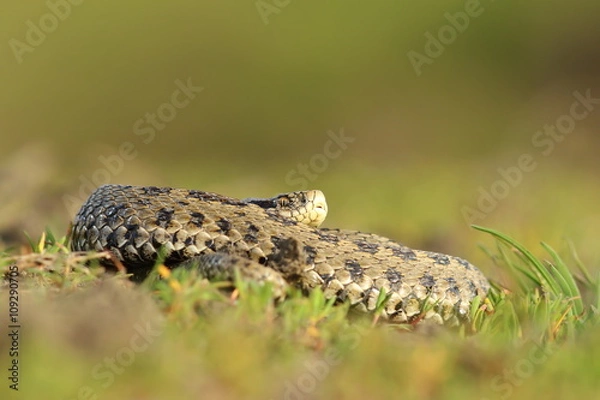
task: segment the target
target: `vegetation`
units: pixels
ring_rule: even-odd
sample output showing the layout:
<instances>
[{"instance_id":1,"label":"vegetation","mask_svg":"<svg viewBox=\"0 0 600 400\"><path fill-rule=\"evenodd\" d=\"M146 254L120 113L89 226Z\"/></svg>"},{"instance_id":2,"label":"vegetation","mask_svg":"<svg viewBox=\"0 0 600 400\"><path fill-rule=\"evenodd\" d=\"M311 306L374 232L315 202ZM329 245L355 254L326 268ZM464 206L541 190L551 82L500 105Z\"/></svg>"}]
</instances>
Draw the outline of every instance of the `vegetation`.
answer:
<instances>
[{"instance_id":1,"label":"vegetation","mask_svg":"<svg viewBox=\"0 0 600 400\"><path fill-rule=\"evenodd\" d=\"M506 286L496 283L486 300L472 305L470 322L455 330L422 324L414 326L394 325L379 321L376 315L357 315L344 306L334 306L319 290L306 297L293 290L285 301L276 302L269 287L238 280L233 288L229 283L206 281L190 270L169 270L159 265L141 286L133 286L123 274L110 275L96 262L103 254L70 253L65 238L57 239L49 231L31 245L31 253L20 256L3 253L0 263L5 274L16 261L25 275L19 278L19 306L22 339L20 343L21 380L18 398L290 398L425 398L529 398L543 389L549 399L575 395L591 397L595 394L594 379L598 358L600 287L598 276L593 276L571 250L569 265L547 244L541 243L550 260L542 260L508 236L487 228L475 227L496 237L496 249L484 249L494 264L511 278ZM3 347L0 362L9 366L8 350ZM7 305L7 290L1 290L2 302Z\"/></svg>"}]
</instances>

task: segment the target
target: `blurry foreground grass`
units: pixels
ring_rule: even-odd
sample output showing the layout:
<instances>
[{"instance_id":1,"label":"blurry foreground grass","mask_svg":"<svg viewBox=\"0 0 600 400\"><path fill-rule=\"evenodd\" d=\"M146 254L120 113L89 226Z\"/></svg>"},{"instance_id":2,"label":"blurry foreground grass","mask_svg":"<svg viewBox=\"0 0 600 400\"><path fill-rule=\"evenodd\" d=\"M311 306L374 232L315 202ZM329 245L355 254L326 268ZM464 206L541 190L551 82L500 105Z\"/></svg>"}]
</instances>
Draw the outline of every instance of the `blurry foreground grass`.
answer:
<instances>
[{"instance_id":1,"label":"blurry foreground grass","mask_svg":"<svg viewBox=\"0 0 600 400\"><path fill-rule=\"evenodd\" d=\"M64 240L45 233L29 254L18 256L4 253L0 257L0 269L7 277L15 263L19 268L19 358L20 374L19 391L10 390L6 378L0 390L4 398L92 399L111 398L155 399L160 398L246 398L269 399L336 398L529 398L543 393L544 398L592 397L597 393L595 380L600 369L600 338L599 331L600 282L579 262L574 250L570 256L575 268L570 268L550 246L543 244L551 261L542 261L513 240L493 230L478 227L497 238L497 249L486 251L493 262L510 277L508 289L495 284L487 302L473 305L470 323L459 329L435 329L427 326L407 327L376 322L378 317L350 314L346 306L334 306L317 291L307 298L293 292L285 302L275 303L270 288L238 281L236 289L202 280L193 271L157 270L142 286L134 286L122 275L106 274L96 261L105 254L84 254L67 251ZM1 340L0 361L4 375L8 375L10 342ZM1 304L8 304L8 279L0 292ZM2 312L2 337L7 338L8 312Z\"/></svg>"}]
</instances>

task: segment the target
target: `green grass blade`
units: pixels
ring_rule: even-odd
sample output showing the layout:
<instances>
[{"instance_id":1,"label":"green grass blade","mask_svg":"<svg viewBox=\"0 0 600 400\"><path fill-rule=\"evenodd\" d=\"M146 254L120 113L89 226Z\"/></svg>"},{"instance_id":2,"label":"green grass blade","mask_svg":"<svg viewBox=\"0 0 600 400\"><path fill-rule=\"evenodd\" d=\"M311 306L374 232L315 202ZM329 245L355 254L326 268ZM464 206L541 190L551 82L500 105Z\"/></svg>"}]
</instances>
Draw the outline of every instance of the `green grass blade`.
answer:
<instances>
[{"instance_id":1,"label":"green grass blade","mask_svg":"<svg viewBox=\"0 0 600 400\"><path fill-rule=\"evenodd\" d=\"M546 287L552 294L557 295L560 293L560 289L559 285L539 259L538 259L522 245L515 240L504 234L493 229L483 227L476 225L471 225L474 229L491 234L493 236L502 242L508 244L521 252L533 267L536 272L543 278Z\"/></svg>"},{"instance_id":2,"label":"green grass blade","mask_svg":"<svg viewBox=\"0 0 600 400\"><path fill-rule=\"evenodd\" d=\"M38 252L37 250L37 246L38 247L36 242L34 242L30 235L26 232L23 232L24 236L25 236L30 247L33 253L34 252Z\"/></svg>"},{"instance_id":3,"label":"green grass blade","mask_svg":"<svg viewBox=\"0 0 600 400\"><path fill-rule=\"evenodd\" d=\"M526 292L529 286L523 278L529 278L534 284L539 285L539 281L535 275L525 270L513 262L507 253L505 245L498 241L497 244L497 250L501 260L505 265L509 268L513 278L517 281L517 284L522 292Z\"/></svg>"},{"instance_id":4,"label":"green grass blade","mask_svg":"<svg viewBox=\"0 0 600 400\"><path fill-rule=\"evenodd\" d=\"M579 257L577 252L572 242L571 241L567 241L569 248L571 254L575 262L575 264L583 276L586 281L586 284L590 286L595 286L598 281L594 281L593 277L587 268L582 262Z\"/></svg>"},{"instance_id":5,"label":"green grass blade","mask_svg":"<svg viewBox=\"0 0 600 400\"><path fill-rule=\"evenodd\" d=\"M541 245L552 256L554 263L554 269L561 285L568 296L573 299L574 310L577 315L583 313L584 307L581 294L572 274L561 258L554 249L542 241Z\"/></svg>"}]
</instances>

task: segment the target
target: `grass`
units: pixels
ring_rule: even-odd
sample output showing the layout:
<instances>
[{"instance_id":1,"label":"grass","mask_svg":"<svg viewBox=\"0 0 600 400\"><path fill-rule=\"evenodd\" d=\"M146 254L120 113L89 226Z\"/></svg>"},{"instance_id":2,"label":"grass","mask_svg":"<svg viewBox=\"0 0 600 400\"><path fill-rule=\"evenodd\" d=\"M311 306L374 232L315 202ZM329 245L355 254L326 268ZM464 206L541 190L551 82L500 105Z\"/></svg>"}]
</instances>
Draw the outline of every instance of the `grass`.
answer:
<instances>
[{"instance_id":1,"label":"grass","mask_svg":"<svg viewBox=\"0 0 600 400\"><path fill-rule=\"evenodd\" d=\"M486 300L473 302L469 322L457 329L441 329L426 325L400 326L380 322L376 315L357 315L344 306L335 306L316 290L308 298L293 290L285 301L275 301L271 288L237 280L235 287L227 283L205 281L192 270L172 270L157 266L148 280L136 287L122 274L106 274L97 259L108 255L70 252L65 238L57 238L48 231L38 240L30 242L31 252L19 257L5 252L0 255L0 270L5 274L16 261L25 275L19 279L20 365L20 391L9 390L4 377L0 393L8 393L9 398L93 399L110 398L255 398L259 399L356 398L526 398L543 393L544 398L593 397L597 392L594 384L600 367L599 311L600 307L600 275L593 275L579 260L572 245L567 261L547 244L541 243L548 259L541 259L509 236L488 228L474 227L496 238L496 249L483 249L496 267L503 272L502 282L495 282ZM2 340L0 363L4 372L10 364L9 345ZM8 280L0 292L2 304L8 304ZM2 338L6 337L7 315L3 311Z\"/></svg>"}]
</instances>

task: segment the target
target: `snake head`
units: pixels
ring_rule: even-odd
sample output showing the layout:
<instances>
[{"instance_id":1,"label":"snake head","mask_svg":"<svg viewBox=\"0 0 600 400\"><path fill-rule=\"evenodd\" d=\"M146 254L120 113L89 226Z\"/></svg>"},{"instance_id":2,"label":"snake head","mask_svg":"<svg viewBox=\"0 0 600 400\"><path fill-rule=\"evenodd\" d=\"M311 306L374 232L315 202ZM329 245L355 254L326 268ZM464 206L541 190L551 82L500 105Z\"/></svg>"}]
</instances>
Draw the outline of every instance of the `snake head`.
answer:
<instances>
[{"instance_id":1,"label":"snake head","mask_svg":"<svg viewBox=\"0 0 600 400\"><path fill-rule=\"evenodd\" d=\"M282 216L291 218L296 221L313 227L317 227L321 225L327 216L328 209L325 197L322 191L318 190L309 190L305 191L298 191L279 195L274 198L277 212Z\"/></svg>"},{"instance_id":2,"label":"snake head","mask_svg":"<svg viewBox=\"0 0 600 400\"><path fill-rule=\"evenodd\" d=\"M248 198L241 201L254 204L266 209L275 211L275 213L281 216L312 227L319 227L323 222L327 215L328 209L325 197L322 191L318 190L306 190L280 194L271 198Z\"/></svg>"}]
</instances>

